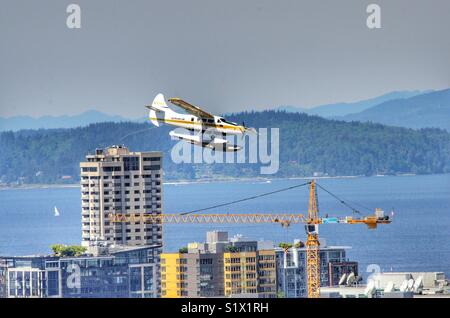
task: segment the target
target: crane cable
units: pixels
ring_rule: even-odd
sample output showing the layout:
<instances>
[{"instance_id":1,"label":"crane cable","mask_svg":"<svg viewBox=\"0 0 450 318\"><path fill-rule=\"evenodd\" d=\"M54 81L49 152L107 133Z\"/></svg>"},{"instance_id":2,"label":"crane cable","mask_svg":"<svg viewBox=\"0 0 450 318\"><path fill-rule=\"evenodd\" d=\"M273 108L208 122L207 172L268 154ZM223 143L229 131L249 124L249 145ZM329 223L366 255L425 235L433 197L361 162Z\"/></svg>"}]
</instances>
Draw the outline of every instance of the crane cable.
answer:
<instances>
[{"instance_id":1,"label":"crane cable","mask_svg":"<svg viewBox=\"0 0 450 318\"><path fill-rule=\"evenodd\" d=\"M147 130L151 130L155 128L156 128L156 126L154 127L148 127L144 129L132 132L126 135L122 136L119 140L120 141L122 141L128 137L144 132L149 131Z\"/></svg>"},{"instance_id":2,"label":"crane cable","mask_svg":"<svg viewBox=\"0 0 450 318\"><path fill-rule=\"evenodd\" d=\"M304 183L280 189L273 191L260 194L224 203L212 206L194 210L182 213L179 215L185 215L193 213L200 212L230 205L262 197L277 193L282 192L296 188L297 188L311 184L311 181L309 181ZM352 210L353 213L358 214L362 213L357 209L333 193L325 188L323 186L316 182L316 185L326 192L345 206ZM370 208L364 207L366 210Z\"/></svg>"},{"instance_id":3,"label":"crane cable","mask_svg":"<svg viewBox=\"0 0 450 318\"><path fill-rule=\"evenodd\" d=\"M185 215L193 213L198 212L204 211L216 208L230 205L262 197L281 192L300 187L305 186L311 184L311 181L304 183L284 188L269 192L237 200L212 206L204 208L194 210L187 212L182 213L179 215Z\"/></svg>"},{"instance_id":4,"label":"crane cable","mask_svg":"<svg viewBox=\"0 0 450 318\"><path fill-rule=\"evenodd\" d=\"M333 197L337 200L342 204L347 207L351 209L353 213L360 214L362 213L357 209L352 206L342 199L337 196L338 195L333 194L333 193L322 186L320 184L316 183L316 185Z\"/></svg>"}]
</instances>

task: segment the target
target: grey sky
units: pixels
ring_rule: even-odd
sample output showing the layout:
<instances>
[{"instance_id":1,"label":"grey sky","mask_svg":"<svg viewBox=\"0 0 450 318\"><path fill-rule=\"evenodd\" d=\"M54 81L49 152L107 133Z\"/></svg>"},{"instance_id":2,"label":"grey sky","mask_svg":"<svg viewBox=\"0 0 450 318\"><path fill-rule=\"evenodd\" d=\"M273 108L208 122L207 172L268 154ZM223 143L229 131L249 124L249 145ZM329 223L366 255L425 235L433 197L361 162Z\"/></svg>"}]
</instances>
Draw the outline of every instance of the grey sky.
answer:
<instances>
[{"instance_id":1,"label":"grey sky","mask_svg":"<svg viewBox=\"0 0 450 318\"><path fill-rule=\"evenodd\" d=\"M359 100L395 90L450 88L450 1L372 0L335 1L239 0L213 1L209 0L183 1L42 0L38 1L0 0L0 116L27 115L31 116L73 114L92 109L132 117L140 117L146 114L145 106L160 91L168 97L178 96L214 112L227 112L248 109L262 109L284 105L310 106L334 102ZM80 4L82 12L82 29L76 30L66 28L66 7L71 3ZM371 30L366 27L366 8L371 2L381 5L382 29Z\"/></svg>"}]
</instances>

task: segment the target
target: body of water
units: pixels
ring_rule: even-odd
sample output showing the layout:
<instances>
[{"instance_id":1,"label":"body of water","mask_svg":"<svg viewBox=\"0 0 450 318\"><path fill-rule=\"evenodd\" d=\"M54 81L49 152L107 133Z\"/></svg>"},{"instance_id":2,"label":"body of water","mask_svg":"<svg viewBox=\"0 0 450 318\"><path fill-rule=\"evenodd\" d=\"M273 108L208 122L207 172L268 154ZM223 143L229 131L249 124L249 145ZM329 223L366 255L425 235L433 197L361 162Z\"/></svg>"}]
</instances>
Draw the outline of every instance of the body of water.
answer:
<instances>
[{"instance_id":1,"label":"body of water","mask_svg":"<svg viewBox=\"0 0 450 318\"><path fill-rule=\"evenodd\" d=\"M320 226L320 237L326 240L327 244L349 246L348 258L359 262L362 274L369 264L377 264L385 271L443 271L450 277L450 175L430 175L426 176L394 176L332 179L319 179L318 183L367 214L378 206L388 213L393 209L395 213L392 224L380 226L375 230L369 230L363 225L333 224ZM47 188L43 189L16 189L0 191L0 255L26 255L51 252L49 246L56 243L79 244L81 240L81 211L80 190L76 188ZM293 180L253 181L178 184L165 184L163 208L165 213L177 213L206 207L303 183L304 180ZM207 230L228 230L230 235L241 234L247 238L270 240L277 244L281 241L292 241L295 237L305 241L306 237L303 225L293 225L287 229L275 224L206 224L202 225L188 224L164 225L164 250L174 251L190 242L203 242ZM207 213L307 213L308 187L302 187L272 195L205 212ZM352 211L319 188L319 206L321 215L338 216L352 215ZM54 217L54 206L58 207L61 216Z\"/></svg>"}]
</instances>

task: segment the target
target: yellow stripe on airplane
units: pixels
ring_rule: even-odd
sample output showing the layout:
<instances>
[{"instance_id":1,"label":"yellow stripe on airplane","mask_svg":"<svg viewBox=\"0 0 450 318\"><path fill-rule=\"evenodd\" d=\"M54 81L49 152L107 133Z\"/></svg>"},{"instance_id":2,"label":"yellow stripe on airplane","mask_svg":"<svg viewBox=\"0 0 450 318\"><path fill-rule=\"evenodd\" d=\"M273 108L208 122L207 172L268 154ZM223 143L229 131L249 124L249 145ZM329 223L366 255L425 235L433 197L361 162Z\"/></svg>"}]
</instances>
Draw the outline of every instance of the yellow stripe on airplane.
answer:
<instances>
[{"instance_id":1,"label":"yellow stripe on airplane","mask_svg":"<svg viewBox=\"0 0 450 318\"><path fill-rule=\"evenodd\" d=\"M200 126L209 126L217 128L231 129L236 130L242 131L241 130L239 127L228 125L223 125L223 127L219 126L215 124L207 123L196 123L191 121L172 119L162 119L154 117L149 117L150 120L155 120L168 123L170 122L175 123L179 123L195 125Z\"/></svg>"}]
</instances>

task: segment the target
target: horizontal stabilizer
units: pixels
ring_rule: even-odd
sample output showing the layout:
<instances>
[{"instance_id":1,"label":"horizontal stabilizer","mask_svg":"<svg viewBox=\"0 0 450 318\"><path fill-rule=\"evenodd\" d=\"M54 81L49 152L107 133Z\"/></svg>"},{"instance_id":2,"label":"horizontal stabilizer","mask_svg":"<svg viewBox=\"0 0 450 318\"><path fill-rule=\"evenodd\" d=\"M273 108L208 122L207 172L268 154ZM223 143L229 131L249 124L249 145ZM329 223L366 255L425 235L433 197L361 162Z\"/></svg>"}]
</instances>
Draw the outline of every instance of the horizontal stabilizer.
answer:
<instances>
[{"instance_id":1,"label":"horizontal stabilizer","mask_svg":"<svg viewBox=\"0 0 450 318\"><path fill-rule=\"evenodd\" d=\"M145 107L152 111L161 112L165 112L163 111L167 110L161 107L149 105L145 106Z\"/></svg>"}]
</instances>

